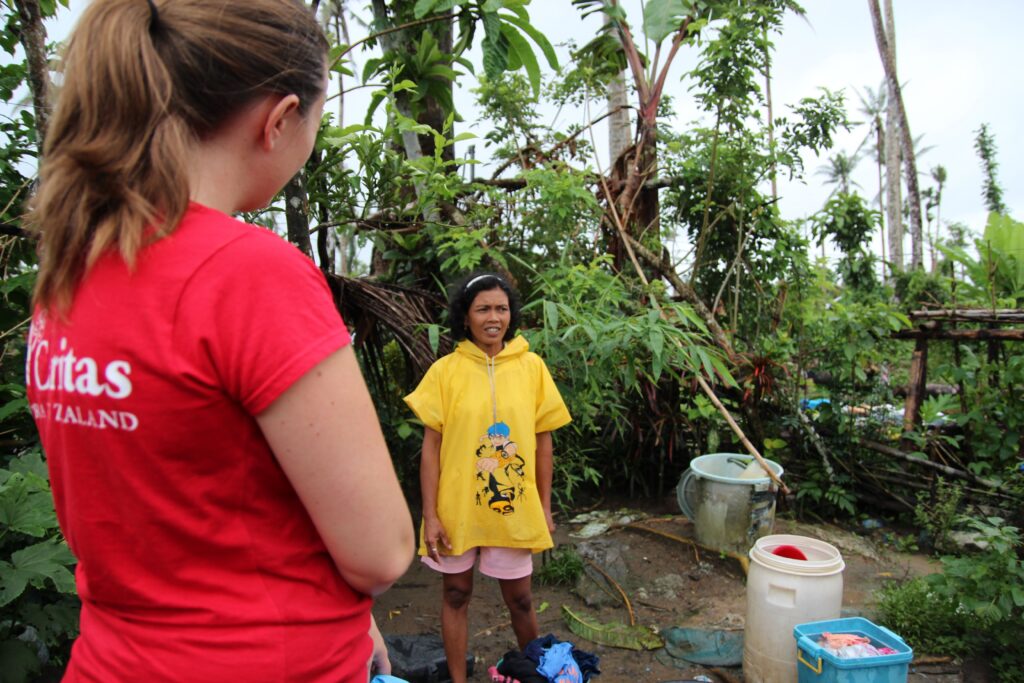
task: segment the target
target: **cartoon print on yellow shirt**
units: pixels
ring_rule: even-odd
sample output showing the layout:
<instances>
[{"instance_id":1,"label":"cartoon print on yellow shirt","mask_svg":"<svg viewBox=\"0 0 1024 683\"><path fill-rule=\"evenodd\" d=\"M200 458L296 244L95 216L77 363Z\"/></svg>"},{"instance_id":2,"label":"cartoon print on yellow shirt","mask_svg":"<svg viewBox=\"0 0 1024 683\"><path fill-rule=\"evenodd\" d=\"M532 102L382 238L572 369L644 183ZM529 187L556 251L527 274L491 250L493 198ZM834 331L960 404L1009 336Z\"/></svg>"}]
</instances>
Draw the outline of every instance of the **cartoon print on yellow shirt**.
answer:
<instances>
[{"instance_id":1,"label":"cartoon print on yellow shirt","mask_svg":"<svg viewBox=\"0 0 1024 683\"><path fill-rule=\"evenodd\" d=\"M496 422L489 427L486 435L480 439L484 443L476 449L477 480L480 484L476 493L476 505L483 505L484 501L493 510L503 515L509 515L515 512L515 504L522 496L524 489L522 483L525 477L525 461L518 453L517 444L512 441L509 426L503 422Z\"/></svg>"}]
</instances>

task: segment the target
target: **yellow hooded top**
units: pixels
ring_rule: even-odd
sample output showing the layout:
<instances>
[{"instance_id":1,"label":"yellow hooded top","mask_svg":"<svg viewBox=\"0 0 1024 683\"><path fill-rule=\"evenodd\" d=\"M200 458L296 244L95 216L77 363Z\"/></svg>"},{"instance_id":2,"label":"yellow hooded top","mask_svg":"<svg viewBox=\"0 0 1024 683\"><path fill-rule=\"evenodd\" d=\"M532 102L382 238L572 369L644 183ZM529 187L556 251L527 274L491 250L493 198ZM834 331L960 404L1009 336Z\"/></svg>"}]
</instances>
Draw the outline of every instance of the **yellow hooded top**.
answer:
<instances>
[{"instance_id":1,"label":"yellow hooded top","mask_svg":"<svg viewBox=\"0 0 1024 683\"><path fill-rule=\"evenodd\" d=\"M521 336L511 340L497 356L490 358L470 340L461 341L453 352L435 361L415 390L403 399L424 425L442 434L437 512L453 548L448 552L454 556L480 546L526 548L536 553L553 546L537 489L535 464L536 434L555 430L572 420L543 360L529 350L528 342ZM419 555L427 555L421 526Z\"/></svg>"}]
</instances>

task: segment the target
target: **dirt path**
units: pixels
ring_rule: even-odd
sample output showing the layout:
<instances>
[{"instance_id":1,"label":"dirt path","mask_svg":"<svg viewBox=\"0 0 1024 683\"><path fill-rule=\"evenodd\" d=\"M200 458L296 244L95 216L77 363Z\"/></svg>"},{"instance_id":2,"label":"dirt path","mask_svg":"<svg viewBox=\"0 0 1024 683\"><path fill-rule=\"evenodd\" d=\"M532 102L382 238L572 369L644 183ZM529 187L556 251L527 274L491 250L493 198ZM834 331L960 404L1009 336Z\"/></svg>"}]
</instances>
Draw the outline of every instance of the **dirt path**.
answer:
<instances>
[{"instance_id":1,"label":"dirt path","mask_svg":"<svg viewBox=\"0 0 1024 683\"><path fill-rule=\"evenodd\" d=\"M745 574L735 560L697 549L674 540L627 527L613 527L589 542L569 535L583 527L560 520L555 542L560 545L572 544L604 553L605 569L615 574L633 607L637 623L661 630L676 626L742 631L746 609ZM539 615L541 634L552 633L600 656L602 674L598 683L677 682L702 674L714 680L728 680L705 668L648 651L641 652L597 645L572 634L563 622L562 605L596 623L628 622L628 613L621 600L600 590L592 580L578 591L560 587L535 586L535 602L542 610ZM885 582L935 570L926 558L879 550L864 538L830 525L809 526L779 519L775 532L817 537L838 547L845 559L843 615L873 617L874 592ZM440 634L440 582L438 576L417 561L401 581L377 601L374 612L384 634ZM470 609L470 652L478 659L472 682L489 681L485 670L516 645L496 582L478 574ZM692 538L693 526L667 504L644 513L651 516L646 526L685 538ZM909 676L912 683L959 683L960 674L927 673L925 667ZM740 667L724 670L735 681L743 681ZM580 594L594 602L589 606ZM535 557L538 568L543 557ZM942 664L932 670L942 672Z\"/></svg>"}]
</instances>

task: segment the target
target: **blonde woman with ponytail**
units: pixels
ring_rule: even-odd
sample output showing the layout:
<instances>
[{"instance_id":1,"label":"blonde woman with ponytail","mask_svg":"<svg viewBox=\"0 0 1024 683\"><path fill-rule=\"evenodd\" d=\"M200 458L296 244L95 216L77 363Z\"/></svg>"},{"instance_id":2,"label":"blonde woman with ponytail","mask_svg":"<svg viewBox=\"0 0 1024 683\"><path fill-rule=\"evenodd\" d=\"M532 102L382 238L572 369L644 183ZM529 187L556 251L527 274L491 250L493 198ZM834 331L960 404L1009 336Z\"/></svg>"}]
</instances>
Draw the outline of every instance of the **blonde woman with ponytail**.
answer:
<instances>
[{"instance_id":1,"label":"blonde woman with ponytail","mask_svg":"<svg viewBox=\"0 0 1024 683\"><path fill-rule=\"evenodd\" d=\"M404 574L413 554L411 519L343 323L322 275L306 257L271 232L232 219L231 215L265 206L310 155L324 104L327 44L313 17L298 0L92 0L68 43L62 85L48 131L31 221L39 238L40 266L26 368L29 399L47 457L60 525L78 560L76 580L82 602L81 634L74 645L64 681L366 682L371 663L387 674L386 652L370 614L372 598Z\"/></svg>"}]
</instances>

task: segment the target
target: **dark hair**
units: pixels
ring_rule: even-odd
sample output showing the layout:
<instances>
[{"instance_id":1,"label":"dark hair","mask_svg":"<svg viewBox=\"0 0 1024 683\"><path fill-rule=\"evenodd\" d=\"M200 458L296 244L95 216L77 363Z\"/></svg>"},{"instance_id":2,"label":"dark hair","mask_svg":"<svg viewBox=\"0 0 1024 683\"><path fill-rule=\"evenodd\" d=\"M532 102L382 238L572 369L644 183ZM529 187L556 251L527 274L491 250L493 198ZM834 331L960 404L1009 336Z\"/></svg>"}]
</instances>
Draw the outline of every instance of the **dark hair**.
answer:
<instances>
[{"instance_id":1,"label":"dark hair","mask_svg":"<svg viewBox=\"0 0 1024 683\"><path fill-rule=\"evenodd\" d=\"M41 262L36 290L36 303L68 308L79 280L101 253L116 247L129 264L144 243L147 226L156 223L155 238L172 233L186 210L189 199L188 163L192 143L216 131L253 100L268 94L297 95L303 116L323 92L328 44L313 14L297 0L92 0L79 21L66 48L63 79L40 165L40 185L28 226L41 234Z\"/></svg>"},{"instance_id":2,"label":"dark hair","mask_svg":"<svg viewBox=\"0 0 1024 683\"><path fill-rule=\"evenodd\" d=\"M472 274L463 278L451 287L449 301L449 322L452 338L457 341L467 338L466 316L472 303L480 292L500 289L508 296L510 312L510 322L503 339L508 342L514 337L521 320L521 304L517 291L502 277L494 273L484 272Z\"/></svg>"}]
</instances>

